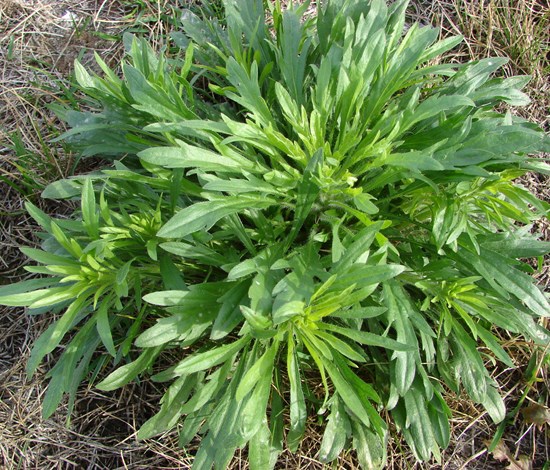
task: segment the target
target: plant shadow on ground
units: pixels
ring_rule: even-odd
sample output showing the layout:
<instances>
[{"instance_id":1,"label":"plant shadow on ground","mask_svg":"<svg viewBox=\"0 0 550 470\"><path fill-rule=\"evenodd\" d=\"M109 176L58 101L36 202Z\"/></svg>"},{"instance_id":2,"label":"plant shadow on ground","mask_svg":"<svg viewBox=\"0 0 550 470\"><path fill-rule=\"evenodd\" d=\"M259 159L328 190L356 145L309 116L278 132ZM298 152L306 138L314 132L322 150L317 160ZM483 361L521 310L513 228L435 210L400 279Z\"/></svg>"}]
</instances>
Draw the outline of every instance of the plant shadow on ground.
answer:
<instances>
[{"instance_id":1,"label":"plant shadow on ground","mask_svg":"<svg viewBox=\"0 0 550 470\"><path fill-rule=\"evenodd\" d=\"M4 111L0 117L0 174L10 182L0 181L0 285L21 276L21 268L25 261L16 247L33 243L35 229L23 209L24 196L34 198L44 185L73 171L75 159L61 147L50 147L49 140L58 135L60 124L44 105L59 99L70 99L70 90L60 90L58 82L72 72L72 61L85 51L102 50L106 58L116 62L120 52L110 39L134 24L126 15L133 12L121 3L109 10L100 10L97 2L76 2L67 0L27 2L8 0L0 5L0 46L0 69L3 75L0 103ZM0 308L0 455L6 468L188 468L192 462L193 444L184 451L177 448L177 436L173 433L143 442L136 441L135 434L140 425L157 411L151 403L156 403L163 392L150 382L137 383L110 394L87 389L81 390L70 429L66 429L63 407L49 420L41 420L40 403L45 389L40 374L27 383L25 379L25 364L33 341L46 326L40 318L26 317L20 309ZM503 464L486 452L486 442L495 435L495 427L481 410L474 407L466 397L455 397L450 401L454 412L451 446L444 454L442 466L432 464L418 465L397 437L392 440L388 468L502 468ZM456 6L461 2L429 2L418 0L412 4L411 17L436 23L440 20L444 29L465 34L470 44L458 54L456 59L516 52L499 44L494 34L492 44L479 36L485 29L478 13L470 11L466 19L456 17ZM538 429L518 416L503 434L510 448L533 459L533 468L542 468L549 458L548 426ZM507 397L507 409L513 409L525 388L524 375L532 353L530 345L510 337L504 338L507 350L517 365L514 369L493 368L493 373ZM530 63L517 62L513 57L511 66L517 72L534 73L535 79L532 90L535 103L524 112L546 128L545 111L548 100L547 63L532 70ZM307 438L295 456L287 452L281 455L277 468L326 468L315 457L321 439L317 423L309 422ZM528 395L531 400L547 396L548 382L547 372L542 367L539 371L540 381L533 383ZM530 175L524 182L533 191L549 201L548 180ZM340 459L335 468L357 468L353 454ZM231 468L246 468L244 453L235 457ZM541 284L548 286L548 260L539 275ZM154 20L140 26L142 33L156 33ZM64 207L44 206L47 213L63 213ZM16 168L13 163L17 157L23 161L28 153L27 166ZM549 225L542 225L537 229L550 241ZM87 163L77 171L85 173L95 164ZM16 152L18 138L27 153ZM541 14L536 17L547 23L548 15ZM468 17L478 22L466 23ZM102 34L89 34L90 29ZM545 57L535 55L540 62Z\"/></svg>"}]
</instances>

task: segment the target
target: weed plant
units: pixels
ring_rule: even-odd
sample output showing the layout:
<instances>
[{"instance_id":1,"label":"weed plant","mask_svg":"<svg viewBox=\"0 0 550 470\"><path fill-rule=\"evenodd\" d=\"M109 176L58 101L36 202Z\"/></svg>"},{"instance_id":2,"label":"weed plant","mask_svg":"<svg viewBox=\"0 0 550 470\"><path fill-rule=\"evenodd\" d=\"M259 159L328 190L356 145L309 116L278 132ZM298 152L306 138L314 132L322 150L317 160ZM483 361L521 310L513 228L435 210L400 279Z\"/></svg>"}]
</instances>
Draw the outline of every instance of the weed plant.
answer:
<instances>
[{"instance_id":1,"label":"weed plant","mask_svg":"<svg viewBox=\"0 0 550 470\"><path fill-rule=\"evenodd\" d=\"M225 468L237 449L247 447L251 468L272 468L284 447L297 451L310 418L317 416L325 426L318 459L327 463L351 447L364 469L384 466L389 425L400 431L419 460L438 459L450 440L446 391L465 392L498 423L506 416L503 400L485 365L488 360L513 365L492 329L506 329L544 347L550 336L538 321L550 311L547 296L534 284L527 258L543 257L550 246L530 233L530 224L548 214L549 206L513 181L528 171L549 172L549 166L529 154L549 149L548 137L533 123L493 110L501 102L520 107L530 101L521 91L529 77L494 78L506 59L490 58L464 64L433 64L433 60L460 43L459 37L438 41L436 28L405 25L406 1L328 0L313 17L305 16L307 4L282 9L279 3L228 0L207 10L219 17L184 10L180 30L171 37L178 50L157 55L145 41L126 36L127 54L120 77L97 56L104 77L92 74L76 62L76 79L96 112L56 109L72 128L62 137L83 154L113 158L113 168L53 183L42 193L45 198L79 200L80 208L68 219L54 219L28 203L28 211L44 230L42 249L21 248L37 265L26 269L43 276L0 288L0 303L28 307L29 313L55 315L56 320L35 344L27 368L31 376L45 356L63 346L44 399L44 416L50 416L67 393L71 410L79 384L86 379L107 392L144 376L167 385L158 413L141 426L138 437L147 438L178 427L182 447L201 436L193 468ZM159 355L175 362L164 368Z\"/></svg>"}]
</instances>

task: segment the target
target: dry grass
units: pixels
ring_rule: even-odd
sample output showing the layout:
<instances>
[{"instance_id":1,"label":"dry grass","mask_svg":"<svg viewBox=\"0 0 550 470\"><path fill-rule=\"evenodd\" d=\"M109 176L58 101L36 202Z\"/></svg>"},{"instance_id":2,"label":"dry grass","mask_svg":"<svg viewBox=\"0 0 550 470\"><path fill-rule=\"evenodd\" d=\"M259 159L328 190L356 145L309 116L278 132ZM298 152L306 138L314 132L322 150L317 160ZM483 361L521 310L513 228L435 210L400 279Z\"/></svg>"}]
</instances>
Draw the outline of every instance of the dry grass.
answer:
<instances>
[{"instance_id":1,"label":"dry grass","mask_svg":"<svg viewBox=\"0 0 550 470\"><path fill-rule=\"evenodd\" d=\"M24 199L17 189L23 187L27 197L37 201L37 192L44 183L71 173L75 159L62 147L48 142L63 129L46 106L50 102L70 100L72 91L63 89L64 79L71 74L73 60L81 55L86 62L92 50L98 51L107 62L115 64L120 56L120 43L108 39L129 27L147 36L160 48L169 23L165 18L174 2L166 0L144 0L140 2L85 0L0 0L0 173L8 182L0 180L0 285L20 278L24 261L16 246L35 242L34 229L23 209ZM136 441L136 430L154 411L162 392L151 383L134 384L114 393L104 394L92 388L81 388L70 427L66 427L63 406L50 420L41 419L40 404L45 388L46 362L32 381L25 380L25 364L34 341L47 325L47 320L26 316L21 310L4 308L0 312L0 469L186 469L192 464L193 447L178 449L176 432L143 442ZM467 41L454 53L453 60L461 61L493 55L510 56L507 75L528 73L534 77L528 88L534 103L519 112L548 130L549 84L548 79L549 63L548 6L545 0L413 0L409 11L411 19L442 26L442 35L463 34ZM454 412L451 447L444 452L441 464L418 464L395 433L391 434L388 469L479 469L504 468L507 462L498 462L488 453L486 442L495 435L496 428L480 407L474 406L466 397L447 394ZM529 344L512 337L502 337L503 344L517 365L513 368L489 365L507 399L508 410L536 401L548 405L549 373ZM550 458L550 445L547 426L540 429L526 422L519 412L504 430L504 440L515 456L526 455L536 469L543 468ZM306 438L297 454L282 453L277 468L294 469L319 469L326 468L315 458L320 442L319 428L311 421ZM523 183L543 199L550 201L548 178L530 174ZM358 469L353 455L345 455L332 468ZM231 469L247 469L245 451L232 462ZM548 261L537 277L543 286L550 285ZM534 228L550 241L550 228L546 221ZM25 152L14 152L18 133ZM27 168L31 172L27 187L24 179ZM45 207L50 212L64 210L59 207Z\"/></svg>"}]
</instances>

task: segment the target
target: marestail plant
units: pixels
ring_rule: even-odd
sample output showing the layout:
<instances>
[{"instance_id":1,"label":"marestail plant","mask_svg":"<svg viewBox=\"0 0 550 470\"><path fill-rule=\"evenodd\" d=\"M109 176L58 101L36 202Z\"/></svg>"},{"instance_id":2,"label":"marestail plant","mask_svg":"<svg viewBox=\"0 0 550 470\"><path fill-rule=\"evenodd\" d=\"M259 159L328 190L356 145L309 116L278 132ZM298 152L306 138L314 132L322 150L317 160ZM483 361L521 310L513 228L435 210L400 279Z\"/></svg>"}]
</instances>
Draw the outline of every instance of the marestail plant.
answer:
<instances>
[{"instance_id":1,"label":"marestail plant","mask_svg":"<svg viewBox=\"0 0 550 470\"><path fill-rule=\"evenodd\" d=\"M56 109L72 128L62 137L83 154L113 159L110 168L54 183L44 191L44 198L79 200L80 206L69 219L52 219L30 203L27 210L44 229L42 248L22 248L38 265L26 269L43 276L0 288L0 303L28 307L30 314L55 315L55 321L34 345L27 371L32 374L45 356L65 344L50 375L43 415L51 415L67 392L72 404L80 382L101 379L96 386L108 392L146 375L167 386L157 414L144 423L137 437L149 438L177 427L182 447L201 436L193 468L225 468L237 449L246 447L251 468L273 468L282 449L298 450L310 418L318 416L325 429L317 458L326 463L352 447L363 469L384 466L389 425L396 427L419 460L439 459L451 436L446 391L465 392L498 423L506 415L503 401L485 363L514 364L494 332L497 327L545 347L550 336L538 321L550 312L548 296L534 284L528 258L542 258L550 247L531 233L532 222L547 216L550 207L522 187L516 179L530 170L548 173L550 167L531 154L549 149L549 139L537 126L511 114L494 111L497 105L523 106L530 101L521 90L529 77L494 78L506 60L494 57L464 64L434 61L461 41L459 37L438 41L438 29L405 24L406 1L331 0L322 3L314 16L304 16L308 3L283 10L279 2L225 0L217 18L186 10L181 13L181 30L173 34L171 47L157 55L145 41L126 36L127 55L118 75L97 57L104 76L93 75L77 62L75 75L89 111ZM156 358L168 351L175 363L163 369Z\"/></svg>"}]
</instances>

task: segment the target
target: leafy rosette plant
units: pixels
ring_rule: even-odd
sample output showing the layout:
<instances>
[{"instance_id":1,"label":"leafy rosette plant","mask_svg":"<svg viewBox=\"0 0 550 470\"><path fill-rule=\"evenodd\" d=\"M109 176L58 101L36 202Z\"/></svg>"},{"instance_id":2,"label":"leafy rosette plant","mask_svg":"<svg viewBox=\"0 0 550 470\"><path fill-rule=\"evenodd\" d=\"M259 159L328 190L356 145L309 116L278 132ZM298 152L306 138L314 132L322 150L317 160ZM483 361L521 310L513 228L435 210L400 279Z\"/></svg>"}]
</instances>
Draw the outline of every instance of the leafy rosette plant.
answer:
<instances>
[{"instance_id":1,"label":"leafy rosette plant","mask_svg":"<svg viewBox=\"0 0 550 470\"><path fill-rule=\"evenodd\" d=\"M548 172L549 167L531 154L549 149L548 137L532 123L493 110L498 104L525 105L529 100L521 91L527 77L492 78L506 60L497 57L464 64L434 63L435 59L459 43L460 37L439 41L436 28L405 25L406 1L331 0L319 6L316 17L303 17L308 4L283 10L278 2L265 9L261 0L224 1L224 13L218 20L183 11L182 30L172 37L178 48L158 57L145 42L127 37L128 55L120 78L99 59L105 78L90 74L77 63L77 82L97 111L59 110L73 128L64 136L86 154L120 155L113 168L52 184L43 197L80 199L81 207L70 220L53 220L31 205L28 210L47 233L42 250L23 248L24 253L42 265L28 269L47 276L0 289L2 304L28 306L32 312L62 314L35 344L29 365L29 373L74 330L53 370L43 412L51 414L67 391L72 401L80 381L110 372L97 386L112 391L153 370L152 380L168 384L158 413L141 426L139 438L147 438L178 427L182 447L201 436L193 468L225 468L238 448L247 447L251 468L273 468L282 449L298 450L309 420L316 415L325 425L318 459L328 463L351 446L364 469L384 466L389 425L398 428L419 460L437 459L450 441L448 391L465 392L498 423L506 412L497 384L484 366L488 359L512 365L493 328L507 330L537 344L548 344L548 332L537 321L550 312L548 297L534 284L528 259L549 253L550 245L531 234L531 222L546 216L549 208L515 181L528 171ZM155 360L164 350L179 361L161 370Z\"/></svg>"}]
</instances>

